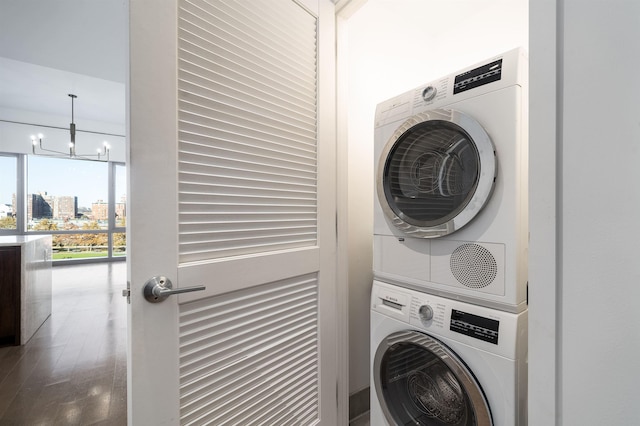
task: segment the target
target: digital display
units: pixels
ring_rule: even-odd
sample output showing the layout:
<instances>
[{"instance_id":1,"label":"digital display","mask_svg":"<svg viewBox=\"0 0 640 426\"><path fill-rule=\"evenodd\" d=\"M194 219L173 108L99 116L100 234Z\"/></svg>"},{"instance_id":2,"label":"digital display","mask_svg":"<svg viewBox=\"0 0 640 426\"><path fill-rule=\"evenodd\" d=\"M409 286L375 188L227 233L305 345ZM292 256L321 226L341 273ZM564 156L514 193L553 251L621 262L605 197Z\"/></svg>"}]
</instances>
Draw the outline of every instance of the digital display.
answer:
<instances>
[{"instance_id":1,"label":"digital display","mask_svg":"<svg viewBox=\"0 0 640 426\"><path fill-rule=\"evenodd\" d=\"M500 59L456 76L454 82L454 88L453 93L456 94L496 81L501 80L502 64L502 59Z\"/></svg>"},{"instance_id":2,"label":"digital display","mask_svg":"<svg viewBox=\"0 0 640 426\"><path fill-rule=\"evenodd\" d=\"M456 332L481 340L498 345L499 329L499 321L471 314L457 310L452 310L450 326L450 330Z\"/></svg>"}]
</instances>

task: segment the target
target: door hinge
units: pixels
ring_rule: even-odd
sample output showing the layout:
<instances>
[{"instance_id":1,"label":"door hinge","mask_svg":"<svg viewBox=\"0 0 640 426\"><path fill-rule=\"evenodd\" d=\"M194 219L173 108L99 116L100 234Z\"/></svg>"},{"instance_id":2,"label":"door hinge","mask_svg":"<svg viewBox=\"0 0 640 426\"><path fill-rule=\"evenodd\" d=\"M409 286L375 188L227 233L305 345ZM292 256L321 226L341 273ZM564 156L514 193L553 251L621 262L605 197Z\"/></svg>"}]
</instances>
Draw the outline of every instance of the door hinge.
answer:
<instances>
[{"instance_id":1,"label":"door hinge","mask_svg":"<svg viewBox=\"0 0 640 426\"><path fill-rule=\"evenodd\" d=\"M122 292L122 296L127 298L127 303L130 304L131 302L130 296L131 294L130 285L130 281L127 281L127 285L126 289L123 289Z\"/></svg>"}]
</instances>

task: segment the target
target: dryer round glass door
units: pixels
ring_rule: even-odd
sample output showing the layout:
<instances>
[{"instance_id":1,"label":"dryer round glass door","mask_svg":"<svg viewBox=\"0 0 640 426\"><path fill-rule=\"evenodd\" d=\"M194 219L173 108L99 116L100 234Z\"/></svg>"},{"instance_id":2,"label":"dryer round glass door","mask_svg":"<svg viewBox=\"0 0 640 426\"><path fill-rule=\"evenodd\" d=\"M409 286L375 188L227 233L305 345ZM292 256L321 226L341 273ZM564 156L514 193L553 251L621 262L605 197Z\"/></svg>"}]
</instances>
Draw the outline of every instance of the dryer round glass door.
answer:
<instances>
[{"instance_id":1,"label":"dryer round glass door","mask_svg":"<svg viewBox=\"0 0 640 426\"><path fill-rule=\"evenodd\" d=\"M389 423L401 425L407 424L429 426L489 426L493 424L488 404L482 389L464 363L447 347L441 342L422 333L413 331L401 331L390 335L382 341L376 352L374 360L374 378L375 390L383 412Z\"/></svg>"},{"instance_id":2,"label":"dryer round glass door","mask_svg":"<svg viewBox=\"0 0 640 426\"><path fill-rule=\"evenodd\" d=\"M497 167L493 143L481 125L468 115L455 110L438 109L418 114L405 121L395 132L383 149L379 164L376 182L379 202L385 214L397 228L412 236L427 238L438 237L452 233L464 226L476 216L490 198L494 186Z\"/></svg>"}]
</instances>

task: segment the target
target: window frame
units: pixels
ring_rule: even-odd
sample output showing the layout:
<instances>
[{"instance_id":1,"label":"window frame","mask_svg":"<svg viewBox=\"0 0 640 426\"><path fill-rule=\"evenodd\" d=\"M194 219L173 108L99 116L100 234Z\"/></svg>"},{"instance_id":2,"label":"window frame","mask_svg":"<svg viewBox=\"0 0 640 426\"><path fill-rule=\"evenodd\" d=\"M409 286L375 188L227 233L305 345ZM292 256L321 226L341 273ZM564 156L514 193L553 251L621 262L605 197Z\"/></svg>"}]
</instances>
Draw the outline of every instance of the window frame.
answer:
<instances>
[{"instance_id":1,"label":"window frame","mask_svg":"<svg viewBox=\"0 0 640 426\"><path fill-rule=\"evenodd\" d=\"M21 218L25 217L26 209L26 199L24 181L21 177L25 176L26 166L26 155L24 154L0 152L0 157L13 158L16 160L16 185L15 189L16 197L16 229L0 229L0 236L13 235L25 235L25 227L26 221L21 220Z\"/></svg>"},{"instance_id":2,"label":"window frame","mask_svg":"<svg viewBox=\"0 0 640 426\"><path fill-rule=\"evenodd\" d=\"M116 226L115 214L116 167L124 167L126 172L126 164L122 162L111 161L107 162L108 166L108 224L107 229L87 230L61 230L49 231L27 230L27 162L29 155L20 153L0 152L1 157L16 158L16 229L0 229L0 236L7 235L50 235L73 234L107 234L108 245L107 256L77 259L61 259L53 260L54 264L65 264L122 261L126 260L126 254L113 256L113 234L118 233L126 233L126 227ZM84 161L82 160L70 160L74 161Z\"/></svg>"}]
</instances>

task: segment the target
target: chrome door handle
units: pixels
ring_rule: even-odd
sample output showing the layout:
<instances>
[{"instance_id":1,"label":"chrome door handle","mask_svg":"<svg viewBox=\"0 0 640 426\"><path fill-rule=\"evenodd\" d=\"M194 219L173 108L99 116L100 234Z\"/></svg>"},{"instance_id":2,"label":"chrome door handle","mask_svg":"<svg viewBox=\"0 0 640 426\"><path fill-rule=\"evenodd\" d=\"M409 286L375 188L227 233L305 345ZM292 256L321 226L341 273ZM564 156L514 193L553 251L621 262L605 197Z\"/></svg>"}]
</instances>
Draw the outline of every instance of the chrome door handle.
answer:
<instances>
[{"instance_id":1,"label":"chrome door handle","mask_svg":"<svg viewBox=\"0 0 640 426\"><path fill-rule=\"evenodd\" d=\"M155 276L148 280L145 284L143 289L143 293L146 300L151 303L158 303L163 301L171 295L176 294L205 290L206 286L196 286L173 289L171 281L167 277L161 276Z\"/></svg>"}]
</instances>

